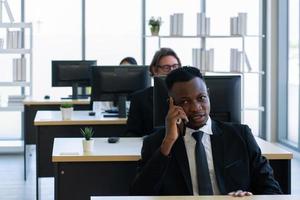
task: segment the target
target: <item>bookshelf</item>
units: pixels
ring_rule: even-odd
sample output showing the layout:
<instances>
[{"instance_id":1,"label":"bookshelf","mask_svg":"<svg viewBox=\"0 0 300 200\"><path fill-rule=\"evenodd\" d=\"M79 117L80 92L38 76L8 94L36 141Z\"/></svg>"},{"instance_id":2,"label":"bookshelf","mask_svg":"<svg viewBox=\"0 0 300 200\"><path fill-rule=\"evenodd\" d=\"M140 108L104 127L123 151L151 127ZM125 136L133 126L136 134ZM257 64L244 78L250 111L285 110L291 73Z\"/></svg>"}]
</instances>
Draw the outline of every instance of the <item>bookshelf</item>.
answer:
<instances>
[{"instance_id":1,"label":"bookshelf","mask_svg":"<svg viewBox=\"0 0 300 200\"><path fill-rule=\"evenodd\" d=\"M3 90L3 87L14 87L20 88L19 92L10 96L6 97L2 96L1 100L0 111L23 111L23 106L22 102L25 96L32 96L32 23L0 23L0 29L1 39L3 44L0 49L0 54L4 54L1 59L6 59L5 66L7 68L11 71L12 76L7 79L0 82L0 86ZM17 63L14 60L24 61ZM8 101L3 103L2 101Z\"/></svg>"},{"instance_id":2,"label":"bookshelf","mask_svg":"<svg viewBox=\"0 0 300 200\"><path fill-rule=\"evenodd\" d=\"M232 70L231 63L225 63L224 66L216 65L213 64L213 70L208 69L209 67L205 65L204 69L199 65L195 65L193 60L191 63L194 63L191 65L199 68L203 74L220 75L228 75L237 74L241 76L241 103L242 101L241 109L242 123L244 123L245 111L253 111L264 112L265 109L263 105L259 102L258 106L246 106L244 101L245 97L245 76L252 75L258 75L261 79L265 74L265 72L261 70L263 68L258 64L250 66L251 59L246 58L247 54L246 49L246 40L250 38L257 39L262 39L266 36L257 34L247 34L247 31L243 31L239 34L235 33L223 34L215 34L211 35L209 32L206 34L200 35L198 31L198 27L195 26L196 34L181 34L185 31L179 31L181 35L172 34L171 27L175 26L170 24L170 34L159 34L156 36L146 34L143 36L146 42L144 43L147 44L148 38L152 43L156 43L158 49L164 46L164 41L169 40L174 43L178 40L182 40L186 41L189 40L193 40L197 47L196 48L207 50L207 43L212 39L228 40L232 39L237 40L240 45L239 49L240 55L240 65L237 70ZM231 52L224 52L223 55L231 59ZM196 47L190 47L190 54L193 54L192 49ZM184 48L189 49L186 44ZM217 46L212 48L218 49ZM147 33L146 29L143 33ZM184 66L188 64L183 63ZM165 26L169 26L166 23ZM232 26L229 23L228 26ZM229 47L230 49L235 47ZM176 48L172 48L176 51ZM218 70L220 69L226 69L224 70ZM147 25L145 28L148 29ZM167 46L172 47L173 46ZM194 60L194 58L191 59Z\"/></svg>"}]
</instances>

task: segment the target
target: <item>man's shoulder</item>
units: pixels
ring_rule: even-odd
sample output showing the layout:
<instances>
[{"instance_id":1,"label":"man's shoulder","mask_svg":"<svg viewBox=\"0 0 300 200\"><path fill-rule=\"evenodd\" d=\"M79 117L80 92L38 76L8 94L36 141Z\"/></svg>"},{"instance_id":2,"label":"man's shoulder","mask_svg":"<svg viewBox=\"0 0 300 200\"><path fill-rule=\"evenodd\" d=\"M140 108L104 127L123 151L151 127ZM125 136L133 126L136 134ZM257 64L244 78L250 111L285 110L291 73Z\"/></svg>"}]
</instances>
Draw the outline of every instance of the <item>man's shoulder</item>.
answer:
<instances>
[{"instance_id":1,"label":"man's shoulder","mask_svg":"<svg viewBox=\"0 0 300 200\"><path fill-rule=\"evenodd\" d=\"M215 120L212 120L212 125L221 129L234 129L238 130L247 128L249 126L244 124L233 122L227 122Z\"/></svg>"},{"instance_id":2,"label":"man's shoulder","mask_svg":"<svg viewBox=\"0 0 300 200\"><path fill-rule=\"evenodd\" d=\"M248 126L248 125L237 123L232 122L228 122L214 121L213 119L212 127L214 134L221 134L228 138L237 138L235 137L242 138L240 137L244 138L249 136L249 132L251 136L251 130Z\"/></svg>"}]
</instances>

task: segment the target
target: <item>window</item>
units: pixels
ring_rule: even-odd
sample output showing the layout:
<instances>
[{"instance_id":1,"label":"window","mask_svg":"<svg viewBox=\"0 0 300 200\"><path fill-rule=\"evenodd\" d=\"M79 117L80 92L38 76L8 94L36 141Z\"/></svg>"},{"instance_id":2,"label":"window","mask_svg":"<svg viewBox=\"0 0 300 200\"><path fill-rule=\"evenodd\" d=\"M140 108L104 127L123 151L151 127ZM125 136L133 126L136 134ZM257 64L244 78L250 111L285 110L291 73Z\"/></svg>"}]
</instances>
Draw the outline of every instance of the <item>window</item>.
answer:
<instances>
[{"instance_id":1,"label":"window","mask_svg":"<svg viewBox=\"0 0 300 200\"><path fill-rule=\"evenodd\" d=\"M81 0L63 0L65 1L57 0L45 1L35 0L31 0L26 2L26 6L25 10L26 16L26 21L33 22L34 31L33 44L33 96L43 96L47 94L49 95L66 96L66 94L71 94L71 88L51 88L51 60L80 60L81 58L81 5Z\"/></svg>"},{"instance_id":2,"label":"window","mask_svg":"<svg viewBox=\"0 0 300 200\"><path fill-rule=\"evenodd\" d=\"M289 14L288 21L289 19L288 25L289 23L288 42L289 46L288 47L288 87L287 85L288 93L288 130L287 139L293 143L297 145L299 138L299 0L289 0Z\"/></svg>"},{"instance_id":3,"label":"window","mask_svg":"<svg viewBox=\"0 0 300 200\"><path fill-rule=\"evenodd\" d=\"M142 28L141 0L113 0L105 1L93 0L86 0L86 59L95 59L98 61L98 65L118 65L123 58L128 56L136 58L138 64L142 64L141 57L141 32Z\"/></svg>"},{"instance_id":4,"label":"window","mask_svg":"<svg viewBox=\"0 0 300 200\"><path fill-rule=\"evenodd\" d=\"M278 135L279 141L291 147L299 150L300 146L299 133L299 1L295 0L291 0L287 1L279 1L279 11L278 15L279 17L278 32L279 38L278 42L279 46L278 51L278 71L280 83L278 86L278 100L279 102L278 107L279 111L278 116Z\"/></svg>"}]
</instances>

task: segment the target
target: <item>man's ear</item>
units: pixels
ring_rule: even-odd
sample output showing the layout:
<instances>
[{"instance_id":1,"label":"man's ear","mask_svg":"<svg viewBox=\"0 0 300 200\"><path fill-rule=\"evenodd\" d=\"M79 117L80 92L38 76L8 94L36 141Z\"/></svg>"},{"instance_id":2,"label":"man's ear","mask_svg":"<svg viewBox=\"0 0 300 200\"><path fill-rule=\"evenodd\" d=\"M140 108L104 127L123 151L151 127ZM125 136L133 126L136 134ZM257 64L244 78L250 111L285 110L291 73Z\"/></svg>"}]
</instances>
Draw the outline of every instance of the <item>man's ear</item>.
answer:
<instances>
[{"instance_id":1,"label":"man's ear","mask_svg":"<svg viewBox=\"0 0 300 200\"><path fill-rule=\"evenodd\" d=\"M208 87L207 89L207 91L208 97L210 95L210 91Z\"/></svg>"}]
</instances>

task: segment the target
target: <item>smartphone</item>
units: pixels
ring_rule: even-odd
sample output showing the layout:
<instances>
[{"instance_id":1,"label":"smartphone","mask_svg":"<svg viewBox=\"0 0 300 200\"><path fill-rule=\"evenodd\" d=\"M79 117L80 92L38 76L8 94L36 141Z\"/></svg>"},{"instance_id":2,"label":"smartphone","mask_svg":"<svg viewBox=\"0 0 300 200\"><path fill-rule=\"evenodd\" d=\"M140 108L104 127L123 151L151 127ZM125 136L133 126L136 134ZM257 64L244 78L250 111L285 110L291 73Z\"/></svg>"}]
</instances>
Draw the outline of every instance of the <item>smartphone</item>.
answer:
<instances>
[{"instance_id":1,"label":"smartphone","mask_svg":"<svg viewBox=\"0 0 300 200\"><path fill-rule=\"evenodd\" d=\"M186 120L184 119L180 119L176 122L179 132L179 133L181 136L185 136L186 128Z\"/></svg>"},{"instance_id":2,"label":"smartphone","mask_svg":"<svg viewBox=\"0 0 300 200\"><path fill-rule=\"evenodd\" d=\"M182 118L179 118L176 122L179 132L179 133L181 136L185 136L186 127L186 123L187 123L186 119ZM167 101L168 101L168 104L171 97L169 97ZM174 102L173 101L174 105L178 106L180 105L178 105Z\"/></svg>"},{"instance_id":3,"label":"smartphone","mask_svg":"<svg viewBox=\"0 0 300 200\"><path fill-rule=\"evenodd\" d=\"M176 122L177 126L181 136L185 136L186 127L186 123L187 123L186 119L182 118L179 118Z\"/></svg>"}]
</instances>

